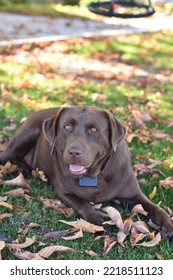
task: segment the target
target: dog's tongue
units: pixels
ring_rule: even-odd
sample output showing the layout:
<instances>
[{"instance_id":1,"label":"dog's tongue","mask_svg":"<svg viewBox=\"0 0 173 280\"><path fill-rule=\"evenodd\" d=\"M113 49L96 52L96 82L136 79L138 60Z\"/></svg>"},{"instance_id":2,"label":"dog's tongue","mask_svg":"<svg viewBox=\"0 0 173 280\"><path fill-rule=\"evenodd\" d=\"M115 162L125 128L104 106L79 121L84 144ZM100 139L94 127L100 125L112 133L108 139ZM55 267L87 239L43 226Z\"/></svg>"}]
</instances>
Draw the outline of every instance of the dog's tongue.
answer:
<instances>
[{"instance_id":1,"label":"dog's tongue","mask_svg":"<svg viewBox=\"0 0 173 280\"><path fill-rule=\"evenodd\" d=\"M70 171L73 173L79 173L83 171L84 173L85 171L86 170L84 166L75 164L70 164L69 168L70 166Z\"/></svg>"}]
</instances>

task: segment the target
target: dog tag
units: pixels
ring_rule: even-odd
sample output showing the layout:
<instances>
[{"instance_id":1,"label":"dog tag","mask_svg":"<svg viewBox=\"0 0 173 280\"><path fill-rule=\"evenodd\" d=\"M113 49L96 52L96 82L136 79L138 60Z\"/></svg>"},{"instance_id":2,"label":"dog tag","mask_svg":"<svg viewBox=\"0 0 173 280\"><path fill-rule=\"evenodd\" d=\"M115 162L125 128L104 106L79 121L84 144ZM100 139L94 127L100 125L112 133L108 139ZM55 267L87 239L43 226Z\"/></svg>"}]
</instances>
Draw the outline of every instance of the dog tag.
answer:
<instances>
[{"instance_id":1,"label":"dog tag","mask_svg":"<svg viewBox=\"0 0 173 280\"><path fill-rule=\"evenodd\" d=\"M98 177L93 178L89 177L82 177L80 178L79 179L79 186L84 187L97 187L98 181Z\"/></svg>"}]
</instances>

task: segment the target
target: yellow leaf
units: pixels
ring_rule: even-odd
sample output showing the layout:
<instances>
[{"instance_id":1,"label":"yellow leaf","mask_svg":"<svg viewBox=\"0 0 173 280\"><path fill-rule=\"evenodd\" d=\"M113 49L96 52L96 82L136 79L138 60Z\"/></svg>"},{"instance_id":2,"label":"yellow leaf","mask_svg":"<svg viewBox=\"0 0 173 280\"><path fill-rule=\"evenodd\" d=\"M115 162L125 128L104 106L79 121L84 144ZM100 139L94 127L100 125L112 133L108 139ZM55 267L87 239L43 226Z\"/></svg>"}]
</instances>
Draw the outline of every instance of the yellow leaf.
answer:
<instances>
[{"instance_id":1,"label":"yellow leaf","mask_svg":"<svg viewBox=\"0 0 173 280\"><path fill-rule=\"evenodd\" d=\"M9 203L3 202L4 201L0 202L0 206L8 208L12 210L13 210L13 205Z\"/></svg>"},{"instance_id":2,"label":"yellow leaf","mask_svg":"<svg viewBox=\"0 0 173 280\"><path fill-rule=\"evenodd\" d=\"M14 215L10 213L3 213L5 214L0 214L0 221L10 217Z\"/></svg>"},{"instance_id":3,"label":"yellow leaf","mask_svg":"<svg viewBox=\"0 0 173 280\"><path fill-rule=\"evenodd\" d=\"M153 191L149 194L149 198L152 200L154 197L157 191L157 187L155 186L154 185Z\"/></svg>"}]
</instances>

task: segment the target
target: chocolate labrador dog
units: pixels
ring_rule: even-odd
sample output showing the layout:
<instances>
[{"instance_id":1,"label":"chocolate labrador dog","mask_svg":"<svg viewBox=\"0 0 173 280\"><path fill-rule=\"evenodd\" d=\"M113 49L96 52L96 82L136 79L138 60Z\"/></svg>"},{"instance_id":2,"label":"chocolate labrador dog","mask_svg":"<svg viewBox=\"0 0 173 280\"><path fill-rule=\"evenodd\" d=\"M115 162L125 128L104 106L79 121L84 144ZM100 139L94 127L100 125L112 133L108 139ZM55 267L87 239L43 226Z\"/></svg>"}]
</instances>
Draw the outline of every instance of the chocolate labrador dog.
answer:
<instances>
[{"instance_id":1,"label":"chocolate labrador dog","mask_svg":"<svg viewBox=\"0 0 173 280\"><path fill-rule=\"evenodd\" d=\"M30 115L9 144L6 150L0 154L0 164L13 159L24 160L31 169L38 169L43 171L49 180L50 184L55 187L59 197L65 204L71 207L75 210L86 220L97 225L101 225L103 221L101 215L94 208L90 202L98 203L115 199L135 204L142 204L143 208L148 212L148 216L155 222L169 239L173 239L173 223L167 213L158 206L154 204L142 193L132 169L127 145L124 139L126 135L126 128L109 112L92 106L82 107L53 108L39 111Z\"/></svg>"}]
</instances>

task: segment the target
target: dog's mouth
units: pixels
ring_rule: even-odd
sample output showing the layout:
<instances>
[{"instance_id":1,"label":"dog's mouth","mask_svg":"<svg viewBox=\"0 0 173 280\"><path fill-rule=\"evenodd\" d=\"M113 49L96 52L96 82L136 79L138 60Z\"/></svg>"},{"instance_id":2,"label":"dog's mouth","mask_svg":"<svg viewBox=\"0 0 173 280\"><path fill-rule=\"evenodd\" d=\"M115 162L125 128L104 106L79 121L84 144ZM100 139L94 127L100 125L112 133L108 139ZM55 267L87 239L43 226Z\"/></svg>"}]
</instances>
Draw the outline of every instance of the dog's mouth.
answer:
<instances>
[{"instance_id":1,"label":"dog's mouth","mask_svg":"<svg viewBox=\"0 0 173 280\"><path fill-rule=\"evenodd\" d=\"M69 171L72 175L79 176L80 176L86 173L87 171L86 167L82 165L76 164L70 164L69 167Z\"/></svg>"}]
</instances>

